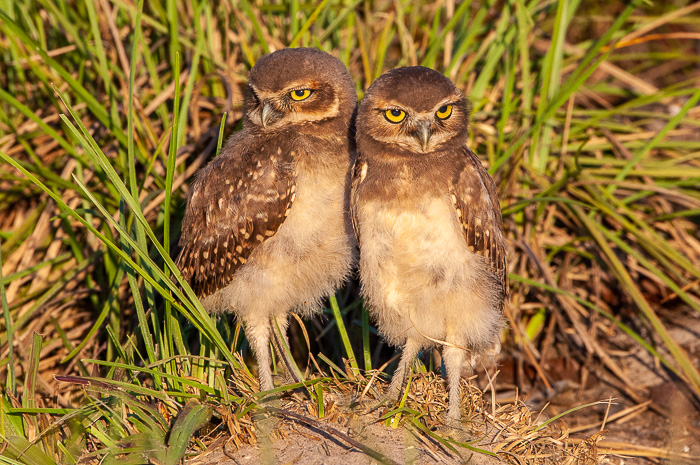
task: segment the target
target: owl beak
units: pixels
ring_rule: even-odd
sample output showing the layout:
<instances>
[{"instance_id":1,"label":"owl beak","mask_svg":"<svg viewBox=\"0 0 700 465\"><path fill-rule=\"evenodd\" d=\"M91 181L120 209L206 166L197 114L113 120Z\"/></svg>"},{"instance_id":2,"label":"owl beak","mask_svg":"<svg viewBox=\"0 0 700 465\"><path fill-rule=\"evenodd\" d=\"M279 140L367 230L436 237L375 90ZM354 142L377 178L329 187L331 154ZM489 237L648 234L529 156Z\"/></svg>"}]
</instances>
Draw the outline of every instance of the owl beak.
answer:
<instances>
[{"instance_id":1,"label":"owl beak","mask_svg":"<svg viewBox=\"0 0 700 465\"><path fill-rule=\"evenodd\" d=\"M423 151L427 150L428 143L431 136L430 121L421 121L415 131L414 136L420 143Z\"/></svg>"},{"instance_id":2,"label":"owl beak","mask_svg":"<svg viewBox=\"0 0 700 465\"><path fill-rule=\"evenodd\" d=\"M263 101L262 106L261 117L261 121L263 128L267 128L267 126L271 125L278 121L283 115L282 113L277 110L267 101Z\"/></svg>"}]
</instances>

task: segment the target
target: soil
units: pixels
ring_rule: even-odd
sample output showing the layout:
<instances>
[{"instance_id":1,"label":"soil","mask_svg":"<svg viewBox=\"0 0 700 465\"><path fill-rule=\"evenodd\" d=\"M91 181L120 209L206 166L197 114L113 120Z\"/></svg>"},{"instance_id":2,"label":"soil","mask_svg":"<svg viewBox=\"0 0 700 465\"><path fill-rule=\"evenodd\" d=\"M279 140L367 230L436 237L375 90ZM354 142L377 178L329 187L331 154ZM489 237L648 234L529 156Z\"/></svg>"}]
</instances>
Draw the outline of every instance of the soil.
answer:
<instances>
[{"instance_id":1,"label":"soil","mask_svg":"<svg viewBox=\"0 0 700 465\"><path fill-rule=\"evenodd\" d=\"M202 465L216 462L220 465L248 465L266 463L312 465L360 465L381 463L414 464L438 464L455 465L465 463L476 465L490 465L500 463L496 458L466 450L461 450L461 457L422 437L402 427L395 429L379 424L370 424L362 427L362 431L353 438L383 455L388 460L384 462L378 461L334 436L315 428L303 426L293 426L285 432L286 438L263 443L256 446L247 445L237 450L231 450L223 445L188 462L189 465ZM345 432L353 435L352 428L344 428Z\"/></svg>"},{"instance_id":2,"label":"soil","mask_svg":"<svg viewBox=\"0 0 700 465\"><path fill-rule=\"evenodd\" d=\"M558 459L521 455L512 463L558 463L626 465L660 463L686 464L700 463L700 410L696 398L679 387L681 383L648 352L624 335L610 337L608 349L633 385L623 385L615 376L593 364L581 367L572 362L554 359L544 366L553 386L551 390L540 389L536 383L524 392L521 385L518 396L529 407L535 424L573 408L595 402L599 403L568 414L554 422L552 430L563 431L570 448ZM288 402L281 411L297 411L310 421L311 425L289 417L256 420L256 429L273 431L272 438L255 444L236 447L230 438L222 437L201 454L187 461L188 465L215 463L222 465L238 465L268 463L313 465L394 463L403 464L461 464L488 465L501 462L496 458L462 448L455 453L420 431L403 426L395 429L378 420L381 411L363 415L343 413L330 420L320 420ZM682 314L672 318L667 330L700 367L700 314ZM515 369L503 360L498 367L501 371L495 380L500 404L512 403ZM472 445L490 451L496 443L492 434L483 435ZM387 462L378 461L351 444L352 439L381 454ZM596 445L574 459L572 445L579 442ZM484 390L487 377L480 376L470 381ZM462 441L470 440L469 433L452 431ZM490 397L487 393L483 399L489 410ZM337 408L344 409L342 400L338 399ZM486 367L492 375L497 367ZM436 432L444 435L446 430L438 428Z\"/></svg>"},{"instance_id":3,"label":"soil","mask_svg":"<svg viewBox=\"0 0 700 465\"><path fill-rule=\"evenodd\" d=\"M671 454L670 463L700 463L700 404L698 399L682 387L682 383L651 354L626 336L618 334L608 340L607 350L618 362L630 384L623 384L611 374L591 364L588 368L590 374L585 386L565 374L556 380L556 392L546 395L541 391L533 390L525 402L534 410L542 410L549 417L588 403L613 399L611 404L603 403L568 414L562 418L563 424L572 431L571 437L588 437L601 429L603 420L608 418L604 426L603 438L598 444L599 451L608 454L604 461L622 465L653 463L662 453ZM696 367L700 367L700 314L679 312L675 315L664 315L668 330L671 335L686 352ZM669 360L673 360L663 349L663 345L660 341L654 347ZM560 374L568 371L557 367Z\"/></svg>"}]
</instances>

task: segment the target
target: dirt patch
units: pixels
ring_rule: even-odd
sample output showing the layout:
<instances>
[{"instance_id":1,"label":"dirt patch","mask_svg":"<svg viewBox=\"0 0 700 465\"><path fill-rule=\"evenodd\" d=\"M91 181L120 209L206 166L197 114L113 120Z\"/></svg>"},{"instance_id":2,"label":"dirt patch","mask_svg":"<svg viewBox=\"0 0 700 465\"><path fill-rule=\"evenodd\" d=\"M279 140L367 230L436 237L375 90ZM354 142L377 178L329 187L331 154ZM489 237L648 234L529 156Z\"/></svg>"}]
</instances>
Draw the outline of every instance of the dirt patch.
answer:
<instances>
[{"instance_id":1,"label":"dirt patch","mask_svg":"<svg viewBox=\"0 0 700 465\"><path fill-rule=\"evenodd\" d=\"M186 462L191 465L218 462L222 465L270 463L287 464L351 464L392 463L489 465L501 461L526 464L533 463L642 465L667 461L676 464L700 463L700 412L693 396L677 387L683 385L651 354L624 336L614 336L607 340L607 348L634 386L624 386L614 376L594 365L576 366L570 359L554 360L544 366L554 388L549 391L533 386L527 390L509 390L515 386L507 360L496 366L485 366L491 376L501 369L495 381L500 404L492 403L485 372L462 387L463 430L445 429L442 420L447 400L444 382L435 374L415 375L405 407L416 413L402 417L400 427L392 428L379 418L387 412L386 408L371 410L367 405L377 401L370 396L359 403L359 388L331 389L325 395L325 417L319 420L316 406L299 393L281 398L274 406L287 414L251 417L246 432L266 438L260 442L223 436L210 444L207 450ZM700 363L700 316L692 313L674 315L668 329L695 363ZM490 456L453 444L453 451L433 435L452 438L497 455ZM540 429L548 419L589 403L594 404L567 414ZM368 453L378 453L373 459Z\"/></svg>"},{"instance_id":2,"label":"dirt patch","mask_svg":"<svg viewBox=\"0 0 700 465\"><path fill-rule=\"evenodd\" d=\"M594 464L600 462L595 439L578 443L570 441L565 431L555 426L542 424L541 417L534 416L522 401L499 406L489 401L490 397L464 379L462 386L462 423L457 427L448 427L443 422L447 401L447 393L442 379L431 372L414 376L405 404L405 410L389 425L387 408L371 398L360 401L359 391L348 393L329 392L324 395L325 417L319 420L316 405L298 393L268 402L240 429L241 435L221 438L211 443L206 451L188 461L189 465L218 462L223 465L269 463L288 464L367 464L371 463L462 464L490 465L504 461L520 464ZM259 439L251 441L251 435Z\"/></svg>"},{"instance_id":3,"label":"dirt patch","mask_svg":"<svg viewBox=\"0 0 700 465\"><path fill-rule=\"evenodd\" d=\"M597 444L609 463L629 465L657 463L659 458L674 463L700 463L700 405L694 395L681 387L685 385L653 355L622 333L606 339L606 350L621 368L629 384L622 383L614 376L594 363L582 366L573 365L570 360L554 360L543 366L545 374L551 381L553 389L548 391L540 386L520 390L522 398L533 411L541 411L548 418L589 403L610 400L610 405L602 403L578 410L561 418L559 425L568 429L572 439L589 437L604 428L603 437ZM669 332L696 365L700 367L700 314L679 311L671 315L664 315ZM505 361L504 371L497 381L502 388L513 381ZM658 340L654 345L662 356L672 360Z\"/></svg>"},{"instance_id":4,"label":"dirt patch","mask_svg":"<svg viewBox=\"0 0 700 465\"><path fill-rule=\"evenodd\" d=\"M222 445L186 463L190 465L197 465L216 462L222 465L240 465L270 463L285 464L326 465L345 464L352 465L386 463L444 464L448 465L466 463L477 465L488 465L500 463L499 459L464 449L459 450L459 455L420 435L403 427L395 429L379 424L362 425L359 433L350 428L341 428L347 434L380 454L385 460L372 458L365 452L348 444L342 440L319 429L298 425L285 426L285 438L262 442L257 445L248 445L236 450Z\"/></svg>"}]
</instances>

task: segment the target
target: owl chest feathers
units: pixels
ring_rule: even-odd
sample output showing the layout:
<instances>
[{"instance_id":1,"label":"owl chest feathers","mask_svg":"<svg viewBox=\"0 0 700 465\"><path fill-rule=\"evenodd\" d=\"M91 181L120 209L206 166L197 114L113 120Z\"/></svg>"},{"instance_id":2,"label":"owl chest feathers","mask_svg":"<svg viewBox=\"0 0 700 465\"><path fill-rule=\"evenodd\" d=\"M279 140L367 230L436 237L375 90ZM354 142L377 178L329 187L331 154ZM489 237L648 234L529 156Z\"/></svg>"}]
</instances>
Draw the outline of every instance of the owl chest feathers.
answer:
<instances>
[{"instance_id":1,"label":"owl chest feathers","mask_svg":"<svg viewBox=\"0 0 700 465\"><path fill-rule=\"evenodd\" d=\"M267 191L258 193L246 192L247 202L232 201L227 204L233 213L220 218L235 219L234 223L243 224L253 218L269 221L267 204L280 198L278 191L282 191L290 203L286 211L277 213L281 222L279 229L258 247L262 252L271 249L281 249L272 254L300 256L329 236L344 234L343 205L345 198L345 184L338 179L347 179L350 160L349 147L340 140L324 140L290 134L286 137L277 136L274 142L262 138L246 150L241 163L247 165L248 178L242 182L268 186Z\"/></svg>"},{"instance_id":2,"label":"owl chest feathers","mask_svg":"<svg viewBox=\"0 0 700 465\"><path fill-rule=\"evenodd\" d=\"M446 179L436 170L421 173L423 167L407 164L387 167L374 165L361 161L354 201L362 247L371 251L368 255L383 254L398 262L404 262L412 268L425 268L433 262L441 262L438 258L442 251L458 252L466 249L455 211L449 199Z\"/></svg>"},{"instance_id":3,"label":"owl chest feathers","mask_svg":"<svg viewBox=\"0 0 700 465\"><path fill-rule=\"evenodd\" d=\"M401 345L408 337L422 340L427 347L433 343L428 338L440 340L457 335L457 339L474 347L491 344L494 335L486 328L499 326L499 288L493 273L483 257L469 250L457 212L445 181L441 189L439 177L429 175L427 184L424 176L408 184L400 172L394 171L390 181L381 182L381 191L370 173L367 177L368 185L355 187L353 206L361 244L360 264L363 292L374 309L383 333L392 343Z\"/></svg>"},{"instance_id":4,"label":"owl chest feathers","mask_svg":"<svg viewBox=\"0 0 700 465\"><path fill-rule=\"evenodd\" d=\"M315 144L297 140L292 144L273 152L289 153L290 157L272 161L259 169L261 179L265 176L275 177L282 170L292 171L294 180L290 192L290 206L284 213L284 220L274 234L267 238L253 250L243 266L238 269L229 284L204 300L203 305L211 311L235 309L241 314L259 314L260 318L275 312L295 308L302 313L314 313L322 297L335 289L349 273L353 256L353 242L345 213L346 183L338 180L347 179L350 160L347 147L340 144L328 144L323 151ZM258 211L240 211L240 215L265 215L266 211L262 203ZM255 157L249 156L248 164L256 165ZM259 149L253 153L268 151Z\"/></svg>"},{"instance_id":5,"label":"owl chest feathers","mask_svg":"<svg viewBox=\"0 0 700 465\"><path fill-rule=\"evenodd\" d=\"M324 242L332 242L340 238L347 239L347 230L344 212L345 194L345 185L332 178L332 174L325 176L317 174L312 175L302 170L297 175L297 186L295 198L286 219L275 236L269 239L269 247L281 249L276 253L297 257L302 257L314 249L322 246ZM346 173L338 172L339 177L348 177Z\"/></svg>"},{"instance_id":6,"label":"owl chest feathers","mask_svg":"<svg viewBox=\"0 0 700 465\"><path fill-rule=\"evenodd\" d=\"M290 150L294 154L292 163L295 177L295 196L286 218L276 235L270 239L270 246L282 248L278 253L299 256L306 255L310 250L321 246L323 242L336 241L340 238L347 240L347 220L344 212L347 194L347 187L349 180L350 150L347 144L340 140L329 140L305 137L298 139Z\"/></svg>"},{"instance_id":7,"label":"owl chest feathers","mask_svg":"<svg viewBox=\"0 0 700 465\"><path fill-rule=\"evenodd\" d=\"M361 205L358 212L362 242L362 260L365 265L365 257L374 262L371 266L380 268L378 275L396 274L397 279L405 281L407 290L413 288L417 291L431 289L437 292L447 292L476 279L475 273L483 264L481 258L468 250L454 210L448 196L437 196L428 194L413 200L413 202L369 200Z\"/></svg>"}]
</instances>

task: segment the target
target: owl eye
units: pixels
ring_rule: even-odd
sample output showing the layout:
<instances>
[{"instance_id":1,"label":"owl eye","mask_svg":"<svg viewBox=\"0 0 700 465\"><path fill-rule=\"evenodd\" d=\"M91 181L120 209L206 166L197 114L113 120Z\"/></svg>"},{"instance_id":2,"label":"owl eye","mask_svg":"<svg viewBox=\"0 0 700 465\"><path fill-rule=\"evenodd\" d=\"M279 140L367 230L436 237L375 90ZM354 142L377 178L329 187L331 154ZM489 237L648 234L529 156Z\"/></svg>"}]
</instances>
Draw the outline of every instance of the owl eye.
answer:
<instances>
[{"instance_id":1,"label":"owl eye","mask_svg":"<svg viewBox=\"0 0 700 465\"><path fill-rule=\"evenodd\" d=\"M313 92L309 89L298 89L293 91L289 94L292 99L296 101L299 101L307 99L311 94Z\"/></svg>"},{"instance_id":2,"label":"owl eye","mask_svg":"<svg viewBox=\"0 0 700 465\"><path fill-rule=\"evenodd\" d=\"M385 111L384 115L387 120L392 123L399 123L405 119L406 114L403 110L395 109L392 109Z\"/></svg>"},{"instance_id":3,"label":"owl eye","mask_svg":"<svg viewBox=\"0 0 700 465\"><path fill-rule=\"evenodd\" d=\"M436 115L439 119L443 120L447 119L451 116L452 110L452 105L443 105L437 110Z\"/></svg>"}]
</instances>

